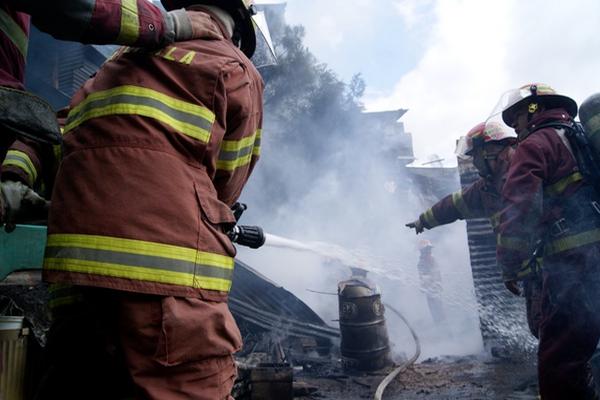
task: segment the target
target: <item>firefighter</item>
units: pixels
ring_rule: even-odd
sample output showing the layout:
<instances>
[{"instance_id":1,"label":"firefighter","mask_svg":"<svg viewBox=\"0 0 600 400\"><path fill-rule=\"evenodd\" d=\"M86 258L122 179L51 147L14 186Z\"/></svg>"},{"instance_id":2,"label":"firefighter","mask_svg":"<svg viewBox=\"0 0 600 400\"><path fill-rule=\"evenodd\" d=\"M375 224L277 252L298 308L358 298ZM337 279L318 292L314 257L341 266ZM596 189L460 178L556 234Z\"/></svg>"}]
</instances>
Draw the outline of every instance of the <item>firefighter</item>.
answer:
<instances>
[{"instance_id":1,"label":"firefighter","mask_svg":"<svg viewBox=\"0 0 600 400\"><path fill-rule=\"evenodd\" d=\"M567 128L552 125L558 123L570 124L577 113L577 104L570 98L556 93L550 86L543 84L529 84L504 94L499 104L504 123L514 128L518 136L519 144L513 156L502 191L504 207L500 215L497 255L504 279L511 286L528 275L526 264L534 249L543 243L544 264L542 271L542 309L538 355L539 388L542 399L596 399L588 364L600 337L600 297L600 246L598 232L600 220L597 196L592 186L583 180L566 136Z\"/></svg>"},{"instance_id":2,"label":"firefighter","mask_svg":"<svg viewBox=\"0 0 600 400\"><path fill-rule=\"evenodd\" d=\"M52 118L53 113L46 103L30 94L23 93L24 74L27 52L30 18L35 26L59 39L79 41L85 43L106 44L110 43L155 48L160 48L176 40L188 40L198 35L196 23L184 10L176 10L166 13L148 1L142 0L117 1L97 0L46 1L28 0L0 0L0 87L2 87L0 106L4 108L0 138L0 162L4 157L7 149L16 137L26 137L47 142L58 142L60 138L56 125ZM42 114L49 117L38 125L34 116L26 114L31 112L30 107L34 107L34 114ZM28 107L12 107L8 116L6 109L20 102L26 102Z\"/></svg>"},{"instance_id":3,"label":"firefighter","mask_svg":"<svg viewBox=\"0 0 600 400\"><path fill-rule=\"evenodd\" d=\"M421 233L426 229L431 229L437 226L448 224L460 219L483 217L489 217L494 225L494 217L499 209L498 198L500 189L504 181L504 175L508 167L509 159L513 152L516 139L509 131L496 124L480 123L474 127L459 141L456 152L459 157L465 159L472 159L474 165L478 171L480 178L468 187L445 197L419 216L416 220L405 225L410 228L414 228L417 234Z\"/></svg>"},{"instance_id":4,"label":"firefighter","mask_svg":"<svg viewBox=\"0 0 600 400\"><path fill-rule=\"evenodd\" d=\"M442 290L441 273L438 265L432 254L433 245L430 240L421 239L418 244L420 255L419 260L417 265L422 289L425 292L431 316L435 324L442 324L445 320L445 315L442 300Z\"/></svg>"},{"instance_id":5,"label":"firefighter","mask_svg":"<svg viewBox=\"0 0 600 400\"><path fill-rule=\"evenodd\" d=\"M43 276L51 285L53 321L48 337L46 365L38 399L73 398L100 399L133 397L147 399L229 399L236 373L233 355L242 345L239 331L226 303L231 284L236 250L226 233L236 221L230 209L240 194L260 155L263 81L250 60L255 47L252 6L243 0L201 1L162 1L168 11L186 5L188 12L204 22L201 39L175 43L157 52L125 47L109 61L74 95L64 129L63 156L52 193Z\"/></svg>"},{"instance_id":6,"label":"firefighter","mask_svg":"<svg viewBox=\"0 0 600 400\"><path fill-rule=\"evenodd\" d=\"M54 185L54 181L62 156L62 145L50 145L37 142L24 138L15 141L10 147L0 168L0 227L4 222L4 228L8 233L15 229L17 223L29 223L33 221L46 221L49 203L46 199L49 199ZM56 119L60 128L64 127L69 109L65 107L56 113Z\"/></svg>"},{"instance_id":7,"label":"firefighter","mask_svg":"<svg viewBox=\"0 0 600 400\"><path fill-rule=\"evenodd\" d=\"M476 181L466 188L447 196L420 215L418 219L405 225L410 228L414 228L417 234L437 226L448 224L460 219L475 218L489 218L493 229L497 231L498 215L501 208L500 192L505 179L511 157L516 146L516 135L502 124L496 121L475 125L459 142L456 151L458 157L464 159L472 161L481 177ZM531 333L537 338L538 334L541 309L541 282L536 273L524 282L524 293L526 300L526 312L528 324ZM516 286L510 290L521 290Z\"/></svg>"}]
</instances>

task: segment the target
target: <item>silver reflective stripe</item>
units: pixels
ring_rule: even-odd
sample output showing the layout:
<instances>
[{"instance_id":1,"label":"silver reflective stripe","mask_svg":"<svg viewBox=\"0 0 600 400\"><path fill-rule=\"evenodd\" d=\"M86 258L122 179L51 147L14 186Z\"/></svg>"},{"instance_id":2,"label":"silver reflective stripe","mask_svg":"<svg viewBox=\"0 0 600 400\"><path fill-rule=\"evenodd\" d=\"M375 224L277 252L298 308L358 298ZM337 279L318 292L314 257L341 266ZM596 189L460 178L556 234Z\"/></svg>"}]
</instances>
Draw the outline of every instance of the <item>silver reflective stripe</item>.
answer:
<instances>
[{"instance_id":1,"label":"silver reflective stripe","mask_svg":"<svg viewBox=\"0 0 600 400\"><path fill-rule=\"evenodd\" d=\"M210 131L212 127L212 123L206 119L187 113L178 110L170 107L166 104L158 100L147 97L134 96L125 94L121 94L107 98L93 101L87 103L73 115L69 115L69 122L77 120L82 115L94 109L117 104L138 105L147 106L161 111L178 121L194 125L206 131Z\"/></svg>"},{"instance_id":2,"label":"silver reflective stripe","mask_svg":"<svg viewBox=\"0 0 600 400\"><path fill-rule=\"evenodd\" d=\"M245 156L253 152L253 145L250 145L250 146L243 148L238 151L225 151L221 150L219 156L219 160L224 161L232 161L244 156Z\"/></svg>"},{"instance_id":3,"label":"silver reflective stripe","mask_svg":"<svg viewBox=\"0 0 600 400\"><path fill-rule=\"evenodd\" d=\"M118 266L135 267L139 267L178 272L214 278L232 279L233 270L206 265L202 265L187 261L163 257L117 252L105 250L71 247L47 247L45 257L48 258L58 259L62 258L98 262Z\"/></svg>"}]
</instances>

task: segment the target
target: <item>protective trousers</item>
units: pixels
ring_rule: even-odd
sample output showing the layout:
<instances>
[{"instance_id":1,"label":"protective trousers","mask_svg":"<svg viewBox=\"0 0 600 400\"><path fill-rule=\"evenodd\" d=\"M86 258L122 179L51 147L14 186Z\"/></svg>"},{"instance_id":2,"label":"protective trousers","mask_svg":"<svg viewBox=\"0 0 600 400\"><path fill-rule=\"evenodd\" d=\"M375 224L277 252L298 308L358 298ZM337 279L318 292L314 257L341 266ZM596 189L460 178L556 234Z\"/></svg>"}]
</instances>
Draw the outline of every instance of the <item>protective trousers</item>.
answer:
<instances>
[{"instance_id":1,"label":"protective trousers","mask_svg":"<svg viewBox=\"0 0 600 400\"><path fill-rule=\"evenodd\" d=\"M589 245L584 249L580 248L544 259L542 298L542 309L538 355L538 367L540 392L542 400L567 399L597 399L589 366L589 362L596 348L600 335L600 252L597 245Z\"/></svg>"},{"instance_id":2,"label":"protective trousers","mask_svg":"<svg viewBox=\"0 0 600 400\"><path fill-rule=\"evenodd\" d=\"M56 308L46 348L43 378L35 400L66 399L122 399L175 400L193 399L202 400L222 400L231 399L230 393L236 377L236 368L232 355L242 345L239 332L226 303L216 303L194 298L165 297L93 288L79 288L77 303Z\"/></svg>"}]
</instances>

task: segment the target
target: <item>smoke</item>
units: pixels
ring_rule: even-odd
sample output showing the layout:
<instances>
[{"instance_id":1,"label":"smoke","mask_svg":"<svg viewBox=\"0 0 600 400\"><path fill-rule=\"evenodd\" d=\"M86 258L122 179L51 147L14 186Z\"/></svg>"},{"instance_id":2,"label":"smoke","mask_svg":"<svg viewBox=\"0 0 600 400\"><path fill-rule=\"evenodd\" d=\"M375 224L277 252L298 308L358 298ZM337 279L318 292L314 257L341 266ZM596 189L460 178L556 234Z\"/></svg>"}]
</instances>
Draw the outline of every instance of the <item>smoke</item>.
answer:
<instances>
[{"instance_id":1,"label":"smoke","mask_svg":"<svg viewBox=\"0 0 600 400\"><path fill-rule=\"evenodd\" d=\"M417 236L403 224L415 219L429 204L424 204L412 178L398 159L397 141L385 141L383 133L368 125L357 100L360 96L360 81L345 85L325 66L317 62L302 44L302 30L283 26L272 33L280 62L279 66L265 74L267 81L261 159L241 199L250 206L241 223L261 225L268 233L300 241L314 247L317 241L317 254L285 248L264 247L258 250L239 249L238 257L296 295L311 307L330 325L336 326L338 317L337 296L311 292L337 293L337 283L350 277L347 258L371 272L368 277L380 287L383 301L402 312L414 326L422 340L422 358L447 355L463 355L480 352L482 344L468 256L464 222L424 234L435 243L434 253L441 268L443 290L441 294L446 320L439 325L434 322L427 303L426 288L421 286L417 268L418 255ZM397 357L412 354L414 346L408 330L393 314L387 313L389 334Z\"/></svg>"}]
</instances>

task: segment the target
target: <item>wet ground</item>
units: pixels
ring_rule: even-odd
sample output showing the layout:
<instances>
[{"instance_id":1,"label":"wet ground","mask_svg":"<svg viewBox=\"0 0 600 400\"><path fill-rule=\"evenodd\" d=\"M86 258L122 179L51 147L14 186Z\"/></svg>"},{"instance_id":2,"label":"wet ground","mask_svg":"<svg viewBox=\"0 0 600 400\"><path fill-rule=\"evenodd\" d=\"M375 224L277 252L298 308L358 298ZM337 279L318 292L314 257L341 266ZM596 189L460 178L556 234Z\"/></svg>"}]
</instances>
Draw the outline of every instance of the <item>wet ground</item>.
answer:
<instances>
[{"instance_id":1,"label":"wet ground","mask_svg":"<svg viewBox=\"0 0 600 400\"><path fill-rule=\"evenodd\" d=\"M454 359L430 360L414 365L402 373L389 384L383 395L383 400L401 399L406 400L429 399L493 399L522 400L537 399L536 370L532 360L514 360L494 358L482 356ZM358 376L336 375L325 377L304 376L300 373L295 376L296 395L315 390L312 394L308 394L294 399L345 400L373 399L375 392L385 373Z\"/></svg>"}]
</instances>

